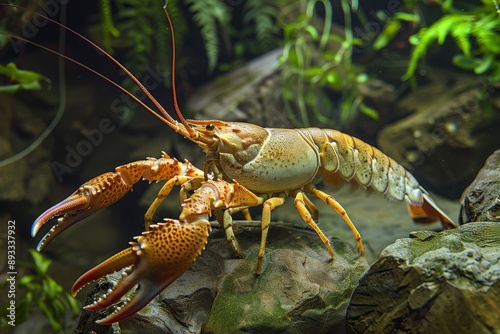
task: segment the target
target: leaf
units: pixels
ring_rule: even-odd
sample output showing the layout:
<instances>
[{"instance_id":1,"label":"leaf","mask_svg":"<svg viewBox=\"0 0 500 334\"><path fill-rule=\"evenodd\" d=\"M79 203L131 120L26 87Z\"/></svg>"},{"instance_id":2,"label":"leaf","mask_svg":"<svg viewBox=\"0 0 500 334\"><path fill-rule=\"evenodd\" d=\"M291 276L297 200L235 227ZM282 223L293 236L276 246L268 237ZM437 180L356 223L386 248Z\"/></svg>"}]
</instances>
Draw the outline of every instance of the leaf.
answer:
<instances>
[{"instance_id":1,"label":"leaf","mask_svg":"<svg viewBox=\"0 0 500 334\"><path fill-rule=\"evenodd\" d=\"M37 251L33 249L29 249L29 251L34 261L35 266L38 272L41 273L46 273L46 272L52 261L50 259L46 258L41 254Z\"/></svg>"},{"instance_id":2,"label":"leaf","mask_svg":"<svg viewBox=\"0 0 500 334\"><path fill-rule=\"evenodd\" d=\"M78 303L76 298L74 298L71 294L67 293L65 293L65 296L68 301L69 302L71 311L75 314L78 314L80 309L80 307Z\"/></svg>"},{"instance_id":3,"label":"leaf","mask_svg":"<svg viewBox=\"0 0 500 334\"><path fill-rule=\"evenodd\" d=\"M44 301L39 300L38 302L38 306L39 308L47 318L49 321L54 332L60 332L62 331L62 327L58 319L55 319L51 309L46 305Z\"/></svg>"},{"instance_id":4,"label":"leaf","mask_svg":"<svg viewBox=\"0 0 500 334\"><path fill-rule=\"evenodd\" d=\"M473 70L478 65L478 61L476 58L459 54L454 56L453 55L452 61L454 65L462 69L467 70Z\"/></svg>"},{"instance_id":5,"label":"leaf","mask_svg":"<svg viewBox=\"0 0 500 334\"><path fill-rule=\"evenodd\" d=\"M326 81L327 82L333 87L337 89L340 89L342 86L342 78L340 74L337 71L333 70L329 70L325 77Z\"/></svg>"},{"instance_id":6,"label":"leaf","mask_svg":"<svg viewBox=\"0 0 500 334\"><path fill-rule=\"evenodd\" d=\"M26 275L20 278L18 282L18 285L27 285L33 281L35 278L36 280L36 276L32 275Z\"/></svg>"},{"instance_id":7,"label":"leaf","mask_svg":"<svg viewBox=\"0 0 500 334\"><path fill-rule=\"evenodd\" d=\"M359 110L364 114L369 117L375 120L379 120L380 116L377 110L373 109L362 102L358 105Z\"/></svg>"},{"instance_id":8,"label":"leaf","mask_svg":"<svg viewBox=\"0 0 500 334\"><path fill-rule=\"evenodd\" d=\"M36 72L26 70L22 70L18 69L15 63L11 62L4 66L0 64L0 73L8 77L12 80L23 84L35 82L39 82L45 78L44 76Z\"/></svg>"},{"instance_id":9,"label":"leaf","mask_svg":"<svg viewBox=\"0 0 500 334\"><path fill-rule=\"evenodd\" d=\"M322 68L318 66L308 68L305 72L305 75L308 77L313 77L319 75L320 75L324 72Z\"/></svg>"},{"instance_id":10,"label":"leaf","mask_svg":"<svg viewBox=\"0 0 500 334\"><path fill-rule=\"evenodd\" d=\"M40 74L36 72L18 69L15 63L11 62L4 66L0 64L0 75L3 75L9 78L9 80L13 82L18 82L15 84L9 84L0 86L0 93L4 93L11 94L15 93L21 90L37 90L41 89L41 81L43 80L49 82L47 78Z\"/></svg>"},{"instance_id":11,"label":"leaf","mask_svg":"<svg viewBox=\"0 0 500 334\"><path fill-rule=\"evenodd\" d=\"M492 54L489 54L484 57L474 69L474 72L478 75L480 75L488 71L492 66L494 62L495 58L496 57Z\"/></svg>"},{"instance_id":12,"label":"leaf","mask_svg":"<svg viewBox=\"0 0 500 334\"><path fill-rule=\"evenodd\" d=\"M308 25L304 27L304 31L308 32L309 34L315 41L319 39L319 34L315 27L311 25Z\"/></svg>"},{"instance_id":13,"label":"leaf","mask_svg":"<svg viewBox=\"0 0 500 334\"><path fill-rule=\"evenodd\" d=\"M208 66L210 73L214 70L217 63L218 56L219 38L217 28L220 23L223 27L227 26L230 19L230 13L224 3L216 0L187 0L186 2L190 5L189 9L193 14L193 18L196 24L200 27L202 36L204 40L208 61Z\"/></svg>"},{"instance_id":14,"label":"leaf","mask_svg":"<svg viewBox=\"0 0 500 334\"><path fill-rule=\"evenodd\" d=\"M401 27L401 21L392 19L387 23L382 31L377 37L373 44L374 51L375 50L379 50L383 48L389 44L397 35Z\"/></svg>"}]
</instances>

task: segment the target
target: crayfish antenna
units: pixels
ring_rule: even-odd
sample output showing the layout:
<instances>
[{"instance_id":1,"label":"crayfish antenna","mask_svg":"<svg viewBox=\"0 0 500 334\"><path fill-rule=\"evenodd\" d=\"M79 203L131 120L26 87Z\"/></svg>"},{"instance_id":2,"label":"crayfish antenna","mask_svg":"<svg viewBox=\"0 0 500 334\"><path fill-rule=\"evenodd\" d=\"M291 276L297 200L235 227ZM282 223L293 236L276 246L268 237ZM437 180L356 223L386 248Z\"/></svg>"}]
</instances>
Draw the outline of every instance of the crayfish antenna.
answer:
<instances>
[{"instance_id":1,"label":"crayfish antenna","mask_svg":"<svg viewBox=\"0 0 500 334\"><path fill-rule=\"evenodd\" d=\"M171 78L172 92L174 108L177 116L187 132L188 132L190 138L195 139L199 136L198 132L193 129L186 120L183 115L180 109L178 104L176 87L175 76L176 52L176 48L174 27L169 14L168 15L167 7L168 1L165 1L163 8L163 10L168 21L171 33L172 47L172 51Z\"/></svg>"}]
</instances>

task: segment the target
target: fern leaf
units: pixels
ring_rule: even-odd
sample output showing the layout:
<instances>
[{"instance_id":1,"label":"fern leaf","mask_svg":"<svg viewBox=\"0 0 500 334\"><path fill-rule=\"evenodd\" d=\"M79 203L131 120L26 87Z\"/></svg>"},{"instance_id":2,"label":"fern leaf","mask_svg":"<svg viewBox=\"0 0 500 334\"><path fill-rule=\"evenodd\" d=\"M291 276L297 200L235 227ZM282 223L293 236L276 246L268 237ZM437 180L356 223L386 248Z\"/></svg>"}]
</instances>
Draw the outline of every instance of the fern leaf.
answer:
<instances>
[{"instance_id":1,"label":"fern leaf","mask_svg":"<svg viewBox=\"0 0 500 334\"><path fill-rule=\"evenodd\" d=\"M243 23L248 24L254 23L255 27L256 39L263 44L263 49L270 49L275 43L275 35L277 28L275 24L279 11L274 7L266 3L266 0L248 0L245 5L245 13L243 17Z\"/></svg>"},{"instance_id":2,"label":"fern leaf","mask_svg":"<svg viewBox=\"0 0 500 334\"><path fill-rule=\"evenodd\" d=\"M118 29L114 26L111 7L110 0L100 0L100 6L101 24L103 36L103 41L105 50L112 53L113 51L111 45L111 36L115 37L119 37L120 33Z\"/></svg>"},{"instance_id":3,"label":"fern leaf","mask_svg":"<svg viewBox=\"0 0 500 334\"><path fill-rule=\"evenodd\" d=\"M224 2L216 0L187 0L186 2L190 5L189 9L193 14L193 18L196 24L200 27L202 36L204 40L208 61L209 72L214 70L217 63L218 56L219 40L217 29L219 24L226 28L230 20L230 14Z\"/></svg>"},{"instance_id":4,"label":"fern leaf","mask_svg":"<svg viewBox=\"0 0 500 334\"><path fill-rule=\"evenodd\" d=\"M419 41L418 42L412 53L411 59L410 59L407 71L403 76L403 80L407 80L414 74L419 60L424 57L431 43L436 41L440 44L444 43L446 36L452 35L461 49L466 55L470 54L471 45L469 38L472 32L472 23L476 17L472 15L458 14L447 14L429 27L421 29L415 38Z\"/></svg>"},{"instance_id":5,"label":"fern leaf","mask_svg":"<svg viewBox=\"0 0 500 334\"><path fill-rule=\"evenodd\" d=\"M455 26L455 27L451 32L451 34L454 38L457 44L462 51L466 56L470 56L471 44L470 39L469 39L472 32L473 23L469 21L464 21Z\"/></svg>"},{"instance_id":6,"label":"fern leaf","mask_svg":"<svg viewBox=\"0 0 500 334\"><path fill-rule=\"evenodd\" d=\"M472 33L476 39L480 47L487 52L491 52L495 54L500 54L500 37L498 33L500 29L500 20L496 14L493 15L489 15L481 19L474 25Z\"/></svg>"}]
</instances>

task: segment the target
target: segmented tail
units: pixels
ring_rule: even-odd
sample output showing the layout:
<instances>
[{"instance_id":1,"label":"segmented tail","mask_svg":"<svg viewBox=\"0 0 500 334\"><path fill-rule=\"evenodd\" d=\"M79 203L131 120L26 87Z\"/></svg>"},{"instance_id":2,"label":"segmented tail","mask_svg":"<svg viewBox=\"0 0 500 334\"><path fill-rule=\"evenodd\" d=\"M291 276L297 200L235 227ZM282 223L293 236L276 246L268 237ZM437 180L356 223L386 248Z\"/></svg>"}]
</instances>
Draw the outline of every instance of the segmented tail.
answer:
<instances>
[{"instance_id":1,"label":"segmented tail","mask_svg":"<svg viewBox=\"0 0 500 334\"><path fill-rule=\"evenodd\" d=\"M444 228L455 228L456 226L450 218L441 210L437 206L426 191L419 184L412 174L399 164L376 148L356 138L336 130L326 129L308 128L300 131L312 139L320 151L321 166L319 172L327 183L335 185L340 178L356 183L365 188L371 189L382 194L390 199L401 201L406 200L410 215L415 222L421 224L427 224L440 220Z\"/></svg>"}]
</instances>

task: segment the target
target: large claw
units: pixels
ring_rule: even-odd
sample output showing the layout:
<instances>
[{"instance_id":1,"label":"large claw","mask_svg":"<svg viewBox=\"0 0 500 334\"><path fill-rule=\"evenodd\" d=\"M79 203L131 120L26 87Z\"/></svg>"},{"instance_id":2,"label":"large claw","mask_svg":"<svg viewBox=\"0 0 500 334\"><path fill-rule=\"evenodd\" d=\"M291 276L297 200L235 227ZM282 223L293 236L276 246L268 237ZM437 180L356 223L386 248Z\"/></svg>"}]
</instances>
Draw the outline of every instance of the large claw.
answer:
<instances>
[{"instance_id":1,"label":"large claw","mask_svg":"<svg viewBox=\"0 0 500 334\"><path fill-rule=\"evenodd\" d=\"M58 235L69 227L87 217L102 208L109 206L124 196L131 188L130 183L124 182L121 175L116 173L108 172L97 177L85 183L76 191L66 199L50 208L38 217L33 224L31 233L33 237L37 234L40 228L53 217L63 215L45 236L42 238L37 246L38 251L42 250L45 245Z\"/></svg>"},{"instance_id":2,"label":"large claw","mask_svg":"<svg viewBox=\"0 0 500 334\"><path fill-rule=\"evenodd\" d=\"M187 224L181 223L177 220L170 219L163 223L152 225L150 231L143 232L142 236L135 237L136 241L130 243L131 247L113 256L80 277L75 283L72 289L73 296L85 285L105 275L122 270L122 278L113 289L93 304L84 307L85 309L94 311L103 309L117 302L131 289L137 284L137 288L119 309L105 318L97 322L101 324L110 324L121 320L133 314L141 309L159 293L187 270L201 253L207 244L210 225L207 220L200 220Z\"/></svg>"}]
</instances>

